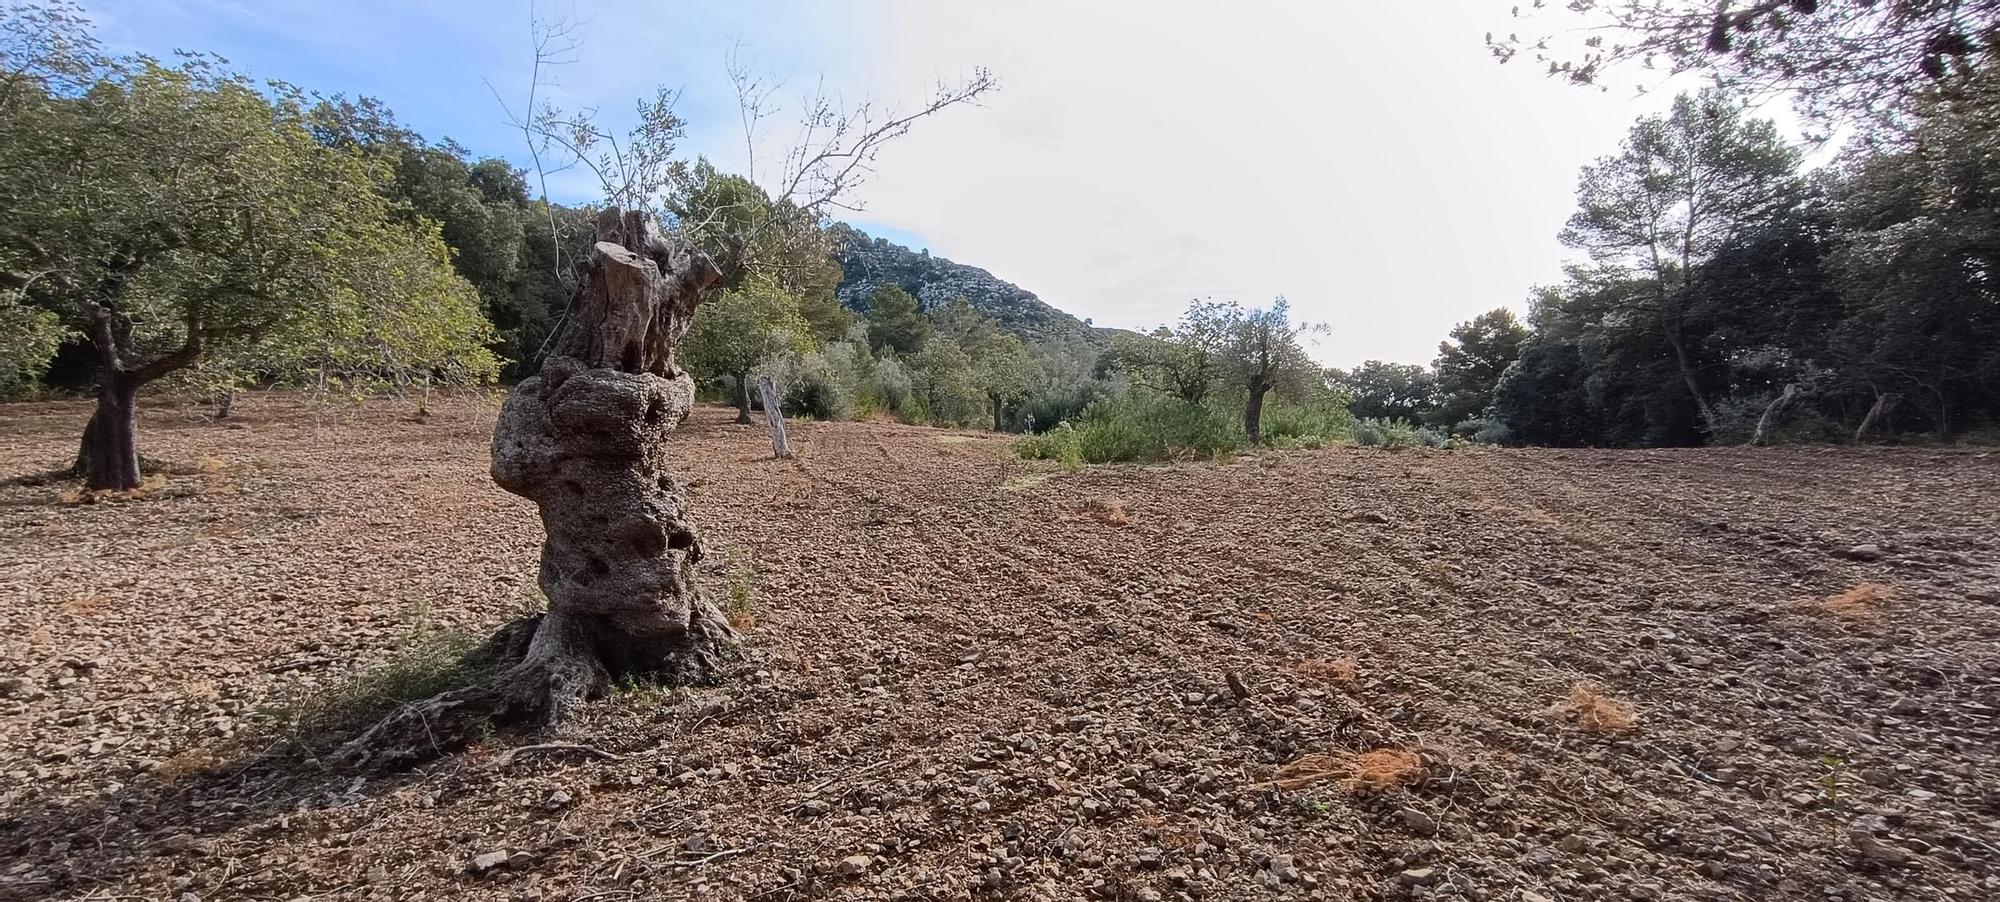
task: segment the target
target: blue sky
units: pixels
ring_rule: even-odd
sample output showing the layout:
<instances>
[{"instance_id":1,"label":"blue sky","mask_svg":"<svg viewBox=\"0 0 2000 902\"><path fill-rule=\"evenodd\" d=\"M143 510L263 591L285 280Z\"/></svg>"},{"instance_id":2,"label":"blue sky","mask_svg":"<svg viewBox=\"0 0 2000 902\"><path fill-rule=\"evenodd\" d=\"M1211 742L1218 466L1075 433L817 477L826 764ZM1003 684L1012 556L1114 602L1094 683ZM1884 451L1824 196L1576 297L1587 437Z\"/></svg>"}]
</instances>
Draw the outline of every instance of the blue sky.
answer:
<instances>
[{"instance_id":1,"label":"blue sky","mask_svg":"<svg viewBox=\"0 0 2000 902\"><path fill-rule=\"evenodd\" d=\"M1487 57L1483 33L1516 29L1505 0L1279 2L1275 0L957 3L904 0L856 2L578 2L541 8L576 20L582 58L557 72L563 104L599 107L612 125L659 85L683 89L684 150L740 171L746 154L723 61L733 43L763 71L784 80L789 110L818 82L849 98L908 104L979 64L996 70L1004 86L986 104L925 122L881 156L878 173L856 194L866 211L843 217L874 234L987 269L1099 324L1143 328L1173 320L1191 297L1229 298L1255 305L1283 293L1299 318L1332 324L1315 349L1326 363L1347 366L1368 358L1427 362L1449 326L1498 305L1521 307L1532 286L1557 280L1568 253L1554 238L1572 209L1577 168L1614 148L1636 114L1664 106L1666 95L1575 89ZM493 94L519 106L531 76L530 7L526 1L83 0L111 47L162 55L180 47L218 52L255 77L282 79L319 92L376 95L417 131L525 164L524 145ZM779 153L791 131L782 113L759 139L760 160ZM551 183L559 199L592 198L586 175L570 171Z\"/></svg>"},{"instance_id":2,"label":"blue sky","mask_svg":"<svg viewBox=\"0 0 2000 902\"><path fill-rule=\"evenodd\" d=\"M502 156L527 169L530 164L522 135L511 124L503 101L518 112L524 107L533 60L531 4L517 3L266 0L90 0L85 5L104 40L116 50L163 56L177 49L221 53L235 68L257 78L283 80L316 92L374 96L385 101L404 123L433 140L451 138L480 156ZM677 109L689 123L688 152L709 155L727 168L741 169L741 136L721 54L739 41L762 68L805 66L812 74L837 68L841 58L791 40L802 32L828 36L847 28L835 18L818 14L827 7L749 2L657 5L672 29L657 21L631 23L628 14L593 8L595 4L540 4L538 14L571 22L583 46L575 62L555 68L556 90L570 108L597 106L606 122L626 122L632 103L663 85L683 90ZM581 172L557 175L550 192L563 201L592 201L601 194ZM921 233L853 214L847 220L877 236L914 247L928 246ZM780 17L793 24L788 29L769 29L765 24Z\"/></svg>"}]
</instances>

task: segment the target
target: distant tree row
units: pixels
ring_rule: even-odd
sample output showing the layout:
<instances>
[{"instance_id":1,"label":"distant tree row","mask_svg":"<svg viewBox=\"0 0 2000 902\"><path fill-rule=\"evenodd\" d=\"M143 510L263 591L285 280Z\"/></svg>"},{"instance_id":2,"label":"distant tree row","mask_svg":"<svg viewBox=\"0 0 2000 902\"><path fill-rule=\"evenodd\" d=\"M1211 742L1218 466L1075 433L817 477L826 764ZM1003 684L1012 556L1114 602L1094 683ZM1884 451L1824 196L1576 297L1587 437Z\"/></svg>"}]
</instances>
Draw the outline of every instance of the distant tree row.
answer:
<instances>
[{"instance_id":1,"label":"distant tree row","mask_svg":"<svg viewBox=\"0 0 2000 902\"><path fill-rule=\"evenodd\" d=\"M2000 117L1992 74L1982 73L1911 108L1908 132L1853 147L1834 164L1810 173L1769 122L1748 117L1740 100L1713 89L1679 97L1667 113L1639 120L1618 152L1585 168L1564 242L1589 256L1562 284L1535 292L1526 333L1499 311L1460 326L1432 369L1372 363L1345 376L1357 413L1421 419L1493 440L1552 445L1680 445L1771 441L1783 438L1850 439L1926 433L1945 440L2000 424L2000 236Z\"/></svg>"}]
</instances>

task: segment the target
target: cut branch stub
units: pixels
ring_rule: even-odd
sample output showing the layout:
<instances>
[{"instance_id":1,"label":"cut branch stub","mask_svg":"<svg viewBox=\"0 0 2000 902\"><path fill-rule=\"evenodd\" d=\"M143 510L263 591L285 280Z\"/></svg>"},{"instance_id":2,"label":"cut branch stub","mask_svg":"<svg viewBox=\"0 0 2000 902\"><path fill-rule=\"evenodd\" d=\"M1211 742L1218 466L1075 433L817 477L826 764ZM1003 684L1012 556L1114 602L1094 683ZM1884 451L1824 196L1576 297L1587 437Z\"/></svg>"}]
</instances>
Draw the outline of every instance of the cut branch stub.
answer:
<instances>
[{"instance_id":1,"label":"cut branch stub","mask_svg":"<svg viewBox=\"0 0 2000 902\"><path fill-rule=\"evenodd\" d=\"M598 242L572 306L562 339L539 373L515 386L502 408L492 441L491 477L503 488L537 503L545 533L538 580L549 610L527 626L528 640L509 643L511 661L483 683L404 708L349 745L342 754L351 764L418 761L471 736L482 719L557 724L577 705L624 678L670 683L704 682L715 678L732 633L721 613L697 591L693 573L703 549L669 465L665 440L693 408L694 384L674 363L674 350L698 307L722 277L711 260L680 237L665 237L642 215L612 209L598 217Z\"/></svg>"},{"instance_id":2,"label":"cut branch stub","mask_svg":"<svg viewBox=\"0 0 2000 902\"><path fill-rule=\"evenodd\" d=\"M626 212L613 207L597 215L596 242L582 283L570 306L566 326L554 354L582 361L586 366L667 377L679 376L674 350L691 325L696 306L723 280L723 273L711 259L682 238L663 236L650 218L636 211Z\"/></svg>"}]
</instances>

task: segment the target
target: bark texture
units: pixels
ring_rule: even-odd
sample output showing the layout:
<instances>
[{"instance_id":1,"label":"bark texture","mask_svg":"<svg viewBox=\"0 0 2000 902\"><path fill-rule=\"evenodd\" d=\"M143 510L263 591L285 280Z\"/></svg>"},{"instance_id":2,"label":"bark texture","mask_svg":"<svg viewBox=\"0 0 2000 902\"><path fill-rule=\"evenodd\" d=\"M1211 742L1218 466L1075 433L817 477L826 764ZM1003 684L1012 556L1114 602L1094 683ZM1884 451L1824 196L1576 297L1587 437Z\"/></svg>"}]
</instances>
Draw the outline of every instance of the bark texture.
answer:
<instances>
[{"instance_id":1,"label":"bark texture","mask_svg":"<svg viewBox=\"0 0 2000 902\"><path fill-rule=\"evenodd\" d=\"M1248 443L1252 446L1262 445L1261 420L1265 397L1271 386L1267 379L1261 378L1252 381L1249 385L1243 423Z\"/></svg>"},{"instance_id":2,"label":"bark texture","mask_svg":"<svg viewBox=\"0 0 2000 902\"><path fill-rule=\"evenodd\" d=\"M1771 431L1780 420L1785 412L1801 393L1799 385L1795 383L1788 383L1784 387L1780 395L1767 405L1759 419L1751 439L1751 444L1760 446L1768 443Z\"/></svg>"},{"instance_id":3,"label":"bark texture","mask_svg":"<svg viewBox=\"0 0 2000 902\"><path fill-rule=\"evenodd\" d=\"M1901 401L1901 393L1891 392L1878 392L1874 401L1855 433L1855 442L1865 441L1876 429L1887 421Z\"/></svg>"},{"instance_id":4,"label":"bark texture","mask_svg":"<svg viewBox=\"0 0 2000 902\"><path fill-rule=\"evenodd\" d=\"M733 632L720 612L695 589L694 570L703 550L669 465L665 440L692 409L695 385L675 364L675 347L691 324L695 309L722 278L714 263L683 240L666 238L641 214L611 210L599 216L595 248L558 344L537 375L521 382L505 401L492 439L491 476L503 489L537 502L545 534L538 583L548 602L548 613L510 626L488 643L482 658L498 662L489 679L399 710L342 749L348 765L391 766L423 760L461 743L487 721L555 726L579 705L624 678L678 684L713 680Z\"/></svg>"}]
</instances>

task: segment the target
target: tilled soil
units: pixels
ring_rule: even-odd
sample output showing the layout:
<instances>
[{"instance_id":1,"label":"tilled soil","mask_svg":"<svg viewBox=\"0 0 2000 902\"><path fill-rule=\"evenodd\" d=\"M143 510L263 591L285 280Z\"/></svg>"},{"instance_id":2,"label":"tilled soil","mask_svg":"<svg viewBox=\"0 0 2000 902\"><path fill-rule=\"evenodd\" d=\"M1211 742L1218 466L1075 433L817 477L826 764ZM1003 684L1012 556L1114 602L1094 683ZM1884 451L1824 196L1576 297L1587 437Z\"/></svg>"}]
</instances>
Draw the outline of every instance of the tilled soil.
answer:
<instances>
[{"instance_id":1,"label":"tilled soil","mask_svg":"<svg viewBox=\"0 0 2000 902\"><path fill-rule=\"evenodd\" d=\"M1184 899L2000 899L2000 457L1971 451L1796 448L1665 451L1287 452L1205 463L1060 471L1012 459L1004 438L880 424L795 424L795 461L771 461L765 433L703 408L674 441L706 546L706 583L748 628L743 657L720 687L617 693L555 738L505 733L407 774L367 777L329 772L274 725L273 703L326 691L371 670L423 627L483 633L519 614L531 595L540 530L532 508L485 477L493 398L453 399L421 423L393 404L322 412L266 396L240 402L238 424L208 423L195 408L148 408L144 450L189 470L143 501L62 504L59 487L0 488L0 898L21 899ZM0 475L62 464L87 411L76 404L0 405ZM1356 777L1353 755L1381 749L1414 768ZM1609 699L1603 712L1565 705L1579 683ZM1329 755L1326 779L1268 783Z\"/></svg>"}]
</instances>

